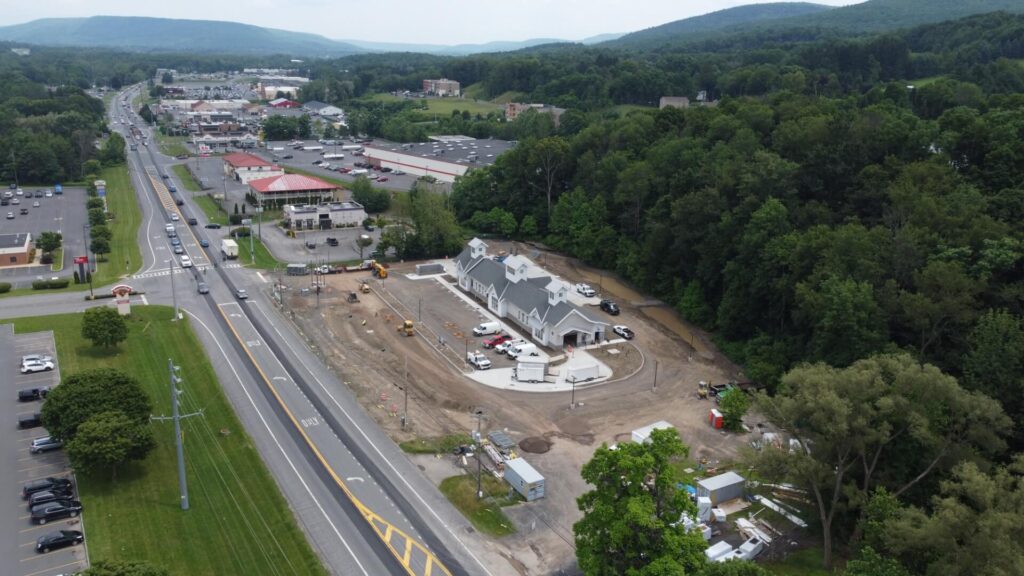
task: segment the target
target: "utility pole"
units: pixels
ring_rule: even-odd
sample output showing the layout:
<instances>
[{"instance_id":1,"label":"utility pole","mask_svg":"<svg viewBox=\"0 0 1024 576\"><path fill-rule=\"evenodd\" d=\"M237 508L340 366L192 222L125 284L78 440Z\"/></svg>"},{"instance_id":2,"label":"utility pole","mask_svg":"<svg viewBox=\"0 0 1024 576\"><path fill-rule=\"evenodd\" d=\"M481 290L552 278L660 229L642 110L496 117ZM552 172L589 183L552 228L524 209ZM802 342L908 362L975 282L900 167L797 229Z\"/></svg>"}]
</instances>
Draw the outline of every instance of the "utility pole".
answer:
<instances>
[{"instance_id":1,"label":"utility pole","mask_svg":"<svg viewBox=\"0 0 1024 576\"><path fill-rule=\"evenodd\" d=\"M658 365L658 361L656 360L655 359L654 366L654 375L653 379L652 392L656 392L657 386Z\"/></svg>"},{"instance_id":2,"label":"utility pole","mask_svg":"<svg viewBox=\"0 0 1024 576\"><path fill-rule=\"evenodd\" d=\"M576 377L574 375L570 377L572 386L570 409L575 409L575 399L574 401L575 393Z\"/></svg>"},{"instance_id":3,"label":"utility pole","mask_svg":"<svg viewBox=\"0 0 1024 576\"><path fill-rule=\"evenodd\" d=\"M404 431L407 423L408 405L409 373L408 372L408 357L406 354L405 359L404 374L405 380L403 389L404 395L404 400L403 413L401 419L401 427Z\"/></svg>"},{"instance_id":4,"label":"utility pole","mask_svg":"<svg viewBox=\"0 0 1024 576\"><path fill-rule=\"evenodd\" d=\"M482 484L482 472L481 455L482 447L481 424L484 414L482 409L477 409L474 413L474 415L477 419L476 442L477 445L475 450L478 467L477 476L477 495L478 499L483 499Z\"/></svg>"},{"instance_id":5,"label":"utility pole","mask_svg":"<svg viewBox=\"0 0 1024 576\"><path fill-rule=\"evenodd\" d=\"M181 419L204 414L202 410L198 412L184 415L180 414L179 405L179 397L181 393L177 386L183 380L176 374L181 371L179 366L174 365L173 360L168 358L168 365L171 395L172 416L150 416L151 420L160 421L173 420L176 445L178 475L179 479L180 504L182 510L189 510L189 505L186 474L185 469L183 439L180 424Z\"/></svg>"}]
</instances>

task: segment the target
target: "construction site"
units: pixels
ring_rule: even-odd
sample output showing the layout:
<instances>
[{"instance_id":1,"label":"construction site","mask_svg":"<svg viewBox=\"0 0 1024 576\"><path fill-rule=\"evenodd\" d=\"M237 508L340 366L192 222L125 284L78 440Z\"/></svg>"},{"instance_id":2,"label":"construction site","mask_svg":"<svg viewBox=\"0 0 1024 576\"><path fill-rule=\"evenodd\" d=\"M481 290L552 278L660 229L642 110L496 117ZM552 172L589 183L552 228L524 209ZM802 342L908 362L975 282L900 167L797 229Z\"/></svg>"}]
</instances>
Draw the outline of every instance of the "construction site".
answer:
<instances>
[{"instance_id":1,"label":"construction site","mask_svg":"<svg viewBox=\"0 0 1024 576\"><path fill-rule=\"evenodd\" d=\"M484 438L499 432L504 451L523 457L544 478L543 497L503 510L515 522L516 533L492 541L525 574L545 574L574 569L573 524L580 518L575 499L588 489L579 472L599 445L631 441L631 431L656 421L667 421L677 429L695 465L712 469L735 460L740 446L750 442L750 436L727 433L708 424L709 400L701 397L701 384L742 380L742 374L708 343L708 336L683 323L671 306L645 297L624 284L569 259L508 242L492 248L513 253L525 251L552 274L568 282L590 282L604 297L616 299L622 309L613 324L628 324L636 338L612 340L587 351L612 373L596 383L573 384L573 390L531 391L529 385L507 388L484 385L470 377L475 371L466 359L481 349L483 338L474 336L471 328L490 319L483 307L462 295L451 273L418 275L415 262L337 274L283 278L274 298L298 327L310 346L335 370L364 406L397 443L462 434L468 437L479 427ZM409 455L435 483L464 472L465 457ZM495 370L512 366L512 361L492 355ZM502 461L493 453L483 459L492 469ZM547 351L558 359L566 351Z\"/></svg>"}]
</instances>

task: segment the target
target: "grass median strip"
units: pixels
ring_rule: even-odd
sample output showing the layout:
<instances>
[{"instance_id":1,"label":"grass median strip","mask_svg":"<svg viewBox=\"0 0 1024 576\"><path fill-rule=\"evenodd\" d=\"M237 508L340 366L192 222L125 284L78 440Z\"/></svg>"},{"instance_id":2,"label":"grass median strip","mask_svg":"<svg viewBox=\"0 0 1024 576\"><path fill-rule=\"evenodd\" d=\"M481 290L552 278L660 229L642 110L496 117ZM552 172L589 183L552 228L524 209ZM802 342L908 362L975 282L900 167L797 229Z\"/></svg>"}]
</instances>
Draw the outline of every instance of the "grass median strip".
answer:
<instances>
[{"instance_id":1,"label":"grass median strip","mask_svg":"<svg viewBox=\"0 0 1024 576\"><path fill-rule=\"evenodd\" d=\"M203 348L187 321L171 322L171 308L134 306L129 322L129 338L118 347L108 350L93 347L80 336L82 314L72 314L14 319L16 333L53 330L62 373L69 374L88 368L116 367L136 377L151 397L156 414L170 415L167 358L181 365L182 412L203 414L182 421L191 509L183 512L179 505L173 426L168 422L151 422L158 446L144 461L124 467L113 484L106 476L78 478L91 560L142 560L167 567L172 574L326 574L325 570L300 531L289 508L221 390L212 367L204 356L195 353Z\"/></svg>"},{"instance_id":2,"label":"grass median strip","mask_svg":"<svg viewBox=\"0 0 1024 576\"><path fill-rule=\"evenodd\" d=\"M198 192L202 189L185 164L179 164L172 166L172 170L179 179L186 190L192 192Z\"/></svg>"},{"instance_id":3,"label":"grass median strip","mask_svg":"<svg viewBox=\"0 0 1024 576\"><path fill-rule=\"evenodd\" d=\"M509 488L507 484L486 473L482 478L482 488L485 497L481 499L476 496L476 475L463 475L446 478L440 483L440 490L465 517L480 531L489 535L499 537L515 533L514 524L501 512L501 507L516 503L518 499L508 497Z\"/></svg>"},{"instance_id":4,"label":"grass median strip","mask_svg":"<svg viewBox=\"0 0 1024 576\"><path fill-rule=\"evenodd\" d=\"M228 223L228 217L227 213L223 211L215 200L208 195L201 195L194 198L195 202L205 214L209 222L216 223L226 226Z\"/></svg>"}]
</instances>

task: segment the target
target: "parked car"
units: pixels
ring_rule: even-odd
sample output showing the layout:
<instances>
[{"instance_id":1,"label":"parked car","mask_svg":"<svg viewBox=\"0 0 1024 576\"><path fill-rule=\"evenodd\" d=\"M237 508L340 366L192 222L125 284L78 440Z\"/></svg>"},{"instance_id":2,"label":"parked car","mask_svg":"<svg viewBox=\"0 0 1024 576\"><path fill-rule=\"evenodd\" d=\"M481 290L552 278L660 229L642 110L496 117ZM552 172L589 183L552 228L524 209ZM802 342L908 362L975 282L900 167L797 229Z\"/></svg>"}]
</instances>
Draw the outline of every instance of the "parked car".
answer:
<instances>
[{"instance_id":1,"label":"parked car","mask_svg":"<svg viewBox=\"0 0 1024 576\"><path fill-rule=\"evenodd\" d=\"M34 201L32 206L35 207L40 207L40 202L38 201ZM27 214L27 210L26 209L21 209L26 211Z\"/></svg>"},{"instance_id":2,"label":"parked car","mask_svg":"<svg viewBox=\"0 0 1024 576\"><path fill-rule=\"evenodd\" d=\"M584 283L580 283L576 285L576 292L586 297L592 297L596 295L596 291L589 285Z\"/></svg>"},{"instance_id":3,"label":"parked car","mask_svg":"<svg viewBox=\"0 0 1024 576\"><path fill-rule=\"evenodd\" d=\"M378 183L386 182L390 179L389 178L385 176L381 176L376 179Z\"/></svg>"},{"instance_id":4,"label":"parked car","mask_svg":"<svg viewBox=\"0 0 1024 576\"><path fill-rule=\"evenodd\" d=\"M21 429L30 429L42 426L41 413L32 413L30 414L23 414L18 416L18 427Z\"/></svg>"},{"instance_id":5,"label":"parked car","mask_svg":"<svg viewBox=\"0 0 1024 576\"><path fill-rule=\"evenodd\" d=\"M293 159L293 155L291 154L287 154L282 157L282 158L287 160L292 159Z\"/></svg>"},{"instance_id":6,"label":"parked car","mask_svg":"<svg viewBox=\"0 0 1024 576\"><path fill-rule=\"evenodd\" d=\"M22 498L27 499L32 495L38 492L45 491L51 491L55 489L60 490L68 490L72 489L72 483L68 478L52 477L46 477L29 482L24 485L22 491Z\"/></svg>"},{"instance_id":7,"label":"parked car","mask_svg":"<svg viewBox=\"0 0 1024 576\"><path fill-rule=\"evenodd\" d=\"M44 399L50 391L48 385L36 388L28 388L17 390L17 402L33 402Z\"/></svg>"},{"instance_id":8,"label":"parked car","mask_svg":"<svg viewBox=\"0 0 1024 576\"><path fill-rule=\"evenodd\" d=\"M31 354L22 356L22 364L30 362L53 362L53 357L48 355L42 354Z\"/></svg>"},{"instance_id":9,"label":"parked car","mask_svg":"<svg viewBox=\"0 0 1024 576\"><path fill-rule=\"evenodd\" d=\"M482 343L485 348L494 348L499 345L504 343L512 339L512 336L503 333L498 335L493 336L487 339Z\"/></svg>"},{"instance_id":10,"label":"parked car","mask_svg":"<svg viewBox=\"0 0 1024 576\"><path fill-rule=\"evenodd\" d=\"M491 368L491 361L483 354L477 351L472 351L467 354L467 362L478 370L486 370Z\"/></svg>"},{"instance_id":11,"label":"parked car","mask_svg":"<svg viewBox=\"0 0 1024 576\"><path fill-rule=\"evenodd\" d=\"M45 553L49 551L84 543L84 536L82 532L75 530L61 530L55 532L49 533L39 537L36 544L36 551L40 553Z\"/></svg>"},{"instance_id":12,"label":"parked car","mask_svg":"<svg viewBox=\"0 0 1024 576\"><path fill-rule=\"evenodd\" d=\"M608 300L602 300L600 303L600 308L607 313L614 316L620 314L620 310L618 306L614 301Z\"/></svg>"},{"instance_id":13,"label":"parked car","mask_svg":"<svg viewBox=\"0 0 1024 576\"><path fill-rule=\"evenodd\" d=\"M392 171L393 176L394 175L402 175L406 174L403 170L397 169L396 169Z\"/></svg>"},{"instance_id":14,"label":"parked car","mask_svg":"<svg viewBox=\"0 0 1024 576\"><path fill-rule=\"evenodd\" d=\"M22 364L20 370L22 374L53 370L54 366L53 362L40 362L36 361Z\"/></svg>"},{"instance_id":15,"label":"parked car","mask_svg":"<svg viewBox=\"0 0 1024 576\"><path fill-rule=\"evenodd\" d=\"M31 518L32 522L40 525L45 524L50 521L70 517L76 517L82 512L82 506L80 502L75 500L60 500L34 507L31 512Z\"/></svg>"},{"instance_id":16,"label":"parked car","mask_svg":"<svg viewBox=\"0 0 1024 576\"><path fill-rule=\"evenodd\" d=\"M520 344L526 343L525 339L513 339L498 345L493 349L500 354L507 354L509 349Z\"/></svg>"},{"instance_id":17,"label":"parked car","mask_svg":"<svg viewBox=\"0 0 1024 576\"><path fill-rule=\"evenodd\" d=\"M28 500L28 509L30 510L35 506L59 500L67 500L73 498L73 494L70 486L37 492L31 495Z\"/></svg>"},{"instance_id":18,"label":"parked car","mask_svg":"<svg viewBox=\"0 0 1024 576\"><path fill-rule=\"evenodd\" d=\"M6 218L9 219L14 219L15 217L14 213L12 212L8 212Z\"/></svg>"},{"instance_id":19,"label":"parked car","mask_svg":"<svg viewBox=\"0 0 1024 576\"><path fill-rule=\"evenodd\" d=\"M30 453L35 454L60 449L64 444L60 441L48 436L34 439L30 447Z\"/></svg>"},{"instance_id":20,"label":"parked car","mask_svg":"<svg viewBox=\"0 0 1024 576\"><path fill-rule=\"evenodd\" d=\"M635 334L631 329L624 325L615 325L613 328L613 332L618 335L625 339L629 340L634 338Z\"/></svg>"}]
</instances>

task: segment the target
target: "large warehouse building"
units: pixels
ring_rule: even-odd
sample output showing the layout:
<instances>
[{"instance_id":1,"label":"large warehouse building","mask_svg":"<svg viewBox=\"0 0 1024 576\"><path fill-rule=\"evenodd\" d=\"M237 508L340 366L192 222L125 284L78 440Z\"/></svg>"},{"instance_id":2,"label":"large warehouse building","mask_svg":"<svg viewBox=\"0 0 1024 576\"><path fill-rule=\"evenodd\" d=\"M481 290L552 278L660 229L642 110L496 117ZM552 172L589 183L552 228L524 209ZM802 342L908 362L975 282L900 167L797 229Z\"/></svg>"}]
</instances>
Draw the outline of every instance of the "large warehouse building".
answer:
<instances>
[{"instance_id":1,"label":"large warehouse building","mask_svg":"<svg viewBox=\"0 0 1024 576\"><path fill-rule=\"evenodd\" d=\"M490 139L482 140L457 136L437 136L430 142L383 146L379 145L365 145L365 156L372 165L399 170L418 176L431 176L442 182L450 183L473 168L490 165L502 153L510 149L515 143L507 141Z\"/></svg>"}]
</instances>

